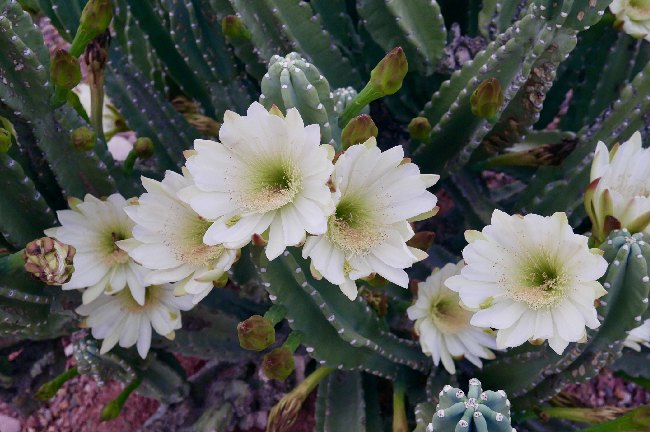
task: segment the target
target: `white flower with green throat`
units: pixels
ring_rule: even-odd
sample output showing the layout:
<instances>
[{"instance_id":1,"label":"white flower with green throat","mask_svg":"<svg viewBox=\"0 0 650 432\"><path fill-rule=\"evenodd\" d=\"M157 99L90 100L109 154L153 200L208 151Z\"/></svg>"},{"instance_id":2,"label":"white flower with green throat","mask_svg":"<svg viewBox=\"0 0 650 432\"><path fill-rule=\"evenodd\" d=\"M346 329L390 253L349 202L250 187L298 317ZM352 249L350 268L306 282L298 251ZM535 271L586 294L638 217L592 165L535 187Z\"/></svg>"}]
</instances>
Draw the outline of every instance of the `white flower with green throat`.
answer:
<instances>
[{"instance_id":1,"label":"white flower with green throat","mask_svg":"<svg viewBox=\"0 0 650 432\"><path fill-rule=\"evenodd\" d=\"M254 234L261 235L268 231L267 257L274 260L289 246L300 245L308 234L324 234L327 229L327 220L333 209L332 197L327 185L332 169L333 149L328 145L320 145L320 129L318 125L305 126L297 110L289 109L285 117L269 113L260 103L252 103L244 117L227 110L219 134L220 142L195 140L195 150L188 159L186 165L196 183L181 190L178 195L205 219L214 221L205 234L204 242L209 245L222 244L229 248L240 248L249 242Z\"/></svg>"},{"instance_id":2,"label":"white flower with green throat","mask_svg":"<svg viewBox=\"0 0 650 432\"><path fill-rule=\"evenodd\" d=\"M416 164L405 161L402 147L398 146L384 152L377 148L375 139L371 138L365 143L351 146L338 158L331 178L336 209L328 220L326 234L307 238L303 250L303 257L310 257L316 274L339 286L345 295L354 300L357 295L356 279L367 277L375 273L400 286L407 287L409 278L404 269L425 258L427 254L415 248L410 247L405 244L415 234L408 222L431 216L437 211L437 198L426 189L437 182L439 176L421 174Z\"/></svg>"},{"instance_id":3,"label":"white flower with green throat","mask_svg":"<svg viewBox=\"0 0 650 432\"><path fill-rule=\"evenodd\" d=\"M579 342L586 337L585 326L594 329L600 326L594 304L606 292L598 280L606 272L607 264L600 250L589 250L587 237L574 233L564 213L556 213L548 218L533 214L512 216L495 209L490 224L481 231L466 231L466 238L469 243L463 250L463 257L466 264L459 275L450 278L445 282L449 288L459 293L462 304L475 311L470 321L473 326L497 328L497 348L516 347L530 340L547 340L554 351L561 354L570 342Z\"/></svg>"},{"instance_id":4,"label":"white flower with green throat","mask_svg":"<svg viewBox=\"0 0 650 432\"><path fill-rule=\"evenodd\" d=\"M425 282L418 283L418 291L416 303L407 309L408 318L415 321L414 330L419 336L420 344L424 353L431 356L436 366L441 362L450 375L456 373L454 359L465 358L478 367L482 367L482 359L495 359L494 353L490 350L496 348L495 338L488 329L478 328L470 324L472 313L460 305L459 295L445 286L445 281L452 276L459 274L464 264L461 260L458 264L447 263L444 267L434 270Z\"/></svg>"},{"instance_id":5,"label":"white flower with green throat","mask_svg":"<svg viewBox=\"0 0 650 432\"><path fill-rule=\"evenodd\" d=\"M628 141L620 145L615 144L610 152L602 141L598 143L592 165L590 178L591 182L585 194L585 207L592 223L592 236L597 245L604 241L611 230L621 228L625 228L632 233L643 232L650 234L650 156L650 149L642 148L641 134L636 131Z\"/></svg>"},{"instance_id":6,"label":"white flower with green throat","mask_svg":"<svg viewBox=\"0 0 650 432\"><path fill-rule=\"evenodd\" d=\"M111 350L116 344L125 348L137 345L137 352L145 359L150 348L152 336L152 328L159 334L173 341L176 330L182 327L180 312L190 310L193 306L191 295L179 297L174 295L174 287L169 284L147 286L145 290L145 298L143 303L136 301L129 290L125 290L113 295L103 294L89 303L82 305L76 309L77 313L85 317L82 323L82 327L90 327L94 339L104 339L99 354L104 354Z\"/></svg>"},{"instance_id":7,"label":"white flower with green throat","mask_svg":"<svg viewBox=\"0 0 650 432\"><path fill-rule=\"evenodd\" d=\"M221 245L207 245L203 243L203 236L212 223L198 215L191 207L177 197L177 192L194 184L187 170L181 175L168 170L162 182L143 177L142 182L147 192L142 195L136 204L127 207L125 211L136 224L133 230L133 238L118 242L119 247L127 251L134 260L152 271L145 277L145 282L149 284L174 283L176 295L191 294L196 304L211 291L215 283L223 279L237 257L237 251L225 248Z\"/></svg>"},{"instance_id":8,"label":"white flower with green throat","mask_svg":"<svg viewBox=\"0 0 650 432\"><path fill-rule=\"evenodd\" d=\"M611 11L616 17L615 26L621 28L626 33L635 38L644 38L650 42L650 0L613 0L609 7Z\"/></svg>"},{"instance_id":9,"label":"white flower with green throat","mask_svg":"<svg viewBox=\"0 0 650 432\"><path fill-rule=\"evenodd\" d=\"M138 264L123 250L117 244L120 240L131 238L134 224L123 210L129 203L120 194L113 194L104 201L87 194L82 202L73 203L71 210L58 211L57 215L61 226L46 230L45 234L77 249L74 259L75 270L70 281L61 286L63 290L83 289L83 303L87 304L105 293L114 294L126 289L130 291L134 299L140 304L144 304L145 294L145 274L147 270Z\"/></svg>"}]
</instances>

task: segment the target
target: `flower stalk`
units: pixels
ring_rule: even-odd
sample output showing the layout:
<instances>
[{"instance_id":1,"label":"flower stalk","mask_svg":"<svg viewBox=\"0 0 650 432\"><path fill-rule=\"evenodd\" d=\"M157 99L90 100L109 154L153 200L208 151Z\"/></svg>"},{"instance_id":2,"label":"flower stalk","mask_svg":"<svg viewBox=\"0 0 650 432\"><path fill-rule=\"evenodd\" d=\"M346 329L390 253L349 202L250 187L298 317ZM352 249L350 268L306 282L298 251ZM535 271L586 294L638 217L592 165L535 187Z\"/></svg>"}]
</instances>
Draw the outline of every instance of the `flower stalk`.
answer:
<instances>
[{"instance_id":1,"label":"flower stalk","mask_svg":"<svg viewBox=\"0 0 650 432\"><path fill-rule=\"evenodd\" d=\"M63 385L66 382L80 374L76 366L67 370L52 380L40 386L35 395L38 400L45 401L51 399Z\"/></svg>"},{"instance_id":2,"label":"flower stalk","mask_svg":"<svg viewBox=\"0 0 650 432\"><path fill-rule=\"evenodd\" d=\"M135 391L140 385L142 381L141 377L137 377L137 378L130 382L115 399L108 403L103 409L100 415L101 421L107 421L112 420L118 417L126 401L133 391Z\"/></svg>"}]
</instances>

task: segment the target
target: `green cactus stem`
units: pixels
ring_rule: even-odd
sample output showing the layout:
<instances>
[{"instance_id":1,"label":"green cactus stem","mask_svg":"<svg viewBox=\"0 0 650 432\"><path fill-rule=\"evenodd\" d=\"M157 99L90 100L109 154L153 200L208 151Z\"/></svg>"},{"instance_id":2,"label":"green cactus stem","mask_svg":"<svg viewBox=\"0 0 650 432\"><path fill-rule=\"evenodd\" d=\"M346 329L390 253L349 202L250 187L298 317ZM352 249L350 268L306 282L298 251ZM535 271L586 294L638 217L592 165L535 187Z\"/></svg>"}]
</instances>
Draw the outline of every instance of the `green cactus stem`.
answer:
<instances>
[{"instance_id":1,"label":"green cactus stem","mask_svg":"<svg viewBox=\"0 0 650 432\"><path fill-rule=\"evenodd\" d=\"M142 378L138 377L130 382L115 399L106 404L101 413L100 416L101 421L107 421L112 420L118 417L126 401L132 392L133 392L139 387L142 382Z\"/></svg>"},{"instance_id":2,"label":"green cactus stem","mask_svg":"<svg viewBox=\"0 0 650 432\"><path fill-rule=\"evenodd\" d=\"M51 399L63 385L66 382L80 374L76 367L74 367L67 370L63 373L58 376L54 379L44 384L37 390L35 395L38 400L45 401Z\"/></svg>"}]
</instances>

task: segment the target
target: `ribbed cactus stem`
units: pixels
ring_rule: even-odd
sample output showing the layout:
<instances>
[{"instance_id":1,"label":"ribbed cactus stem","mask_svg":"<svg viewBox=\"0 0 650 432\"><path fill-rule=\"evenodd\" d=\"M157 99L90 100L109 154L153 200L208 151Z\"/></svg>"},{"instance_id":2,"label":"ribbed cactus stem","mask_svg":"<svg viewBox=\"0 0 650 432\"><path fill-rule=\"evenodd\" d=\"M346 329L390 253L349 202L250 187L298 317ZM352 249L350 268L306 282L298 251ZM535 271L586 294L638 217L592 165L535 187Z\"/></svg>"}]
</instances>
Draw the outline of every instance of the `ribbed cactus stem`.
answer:
<instances>
[{"instance_id":1,"label":"ribbed cactus stem","mask_svg":"<svg viewBox=\"0 0 650 432\"><path fill-rule=\"evenodd\" d=\"M54 396L58 390L62 387L64 383L75 377L79 375L79 373L76 367L74 367L67 370L52 380L40 386L35 395L37 399L43 401L48 400Z\"/></svg>"},{"instance_id":2,"label":"ribbed cactus stem","mask_svg":"<svg viewBox=\"0 0 650 432\"><path fill-rule=\"evenodd\" d=\"M118 417L126 401L131 394L133 392L139 387L142 381L141 377L137 377L137 378L130 382L115 399L108 403L103 409L99 418L103 421L108 421L114 419Z\"/></svg>"}]
</instances>

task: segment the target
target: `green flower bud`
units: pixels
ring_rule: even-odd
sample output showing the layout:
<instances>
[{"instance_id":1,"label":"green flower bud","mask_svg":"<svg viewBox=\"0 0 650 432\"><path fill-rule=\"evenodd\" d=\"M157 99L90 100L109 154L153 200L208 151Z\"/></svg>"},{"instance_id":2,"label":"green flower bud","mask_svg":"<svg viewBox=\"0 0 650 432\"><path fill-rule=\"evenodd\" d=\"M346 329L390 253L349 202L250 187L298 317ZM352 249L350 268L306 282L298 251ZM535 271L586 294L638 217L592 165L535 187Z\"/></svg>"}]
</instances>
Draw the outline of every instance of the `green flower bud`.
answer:
<instances>
[{"instance_id":1,"label":"green flower bud","mask_svg":"<svg viewBox=\"0 0 650 432\"><path fill-rule=\"evenodd\" d=\"M73 89L81 80L81 71L78 59L73 56L67 51L62 49L57 49L51 59L51 79L56 86L69 90Z\"/></svg>"},{"instance_id":2,"label":"green flower bud","mask_svg":"<svg viewBox=\"0 0 650 432\"><path fill-rule=\"evenodd\" d=\"M424 117L416 117L411 120L408 126L408 130L411 138L420 141L424 141L428 139L432 129L431 125L428 119Z\"/></svg>"},{"instance_id":3,"label":"green flower bud","mask_svg":"<svg viewBox=\"0 0 650 432\"><path fill-rule=\"evenodd\" d=\"M93 39L103 33L108 28L113 17L113 13L111 0L89 0L82 12L80 20L80 30L82 29L86 31L90 39Z\"/></svg>"},{"instance_id":4,"label":"green flower bud","mask_svg":"<svg viewBox=\"0 0 650 432\"><path fill-rule=\"evenodd\" d=\"M215 120L207 116L201 114L195 113L184 114L184 116L190 125L191 125L196 129L203 135L210 137L218 137L219 132L221 124Z\"/></svg>"},{"instance_id":5,"label":"green flower bud","mask_svg":"<svg viewBox=\"0 0 650 432\"><path fill-rule=\"evenodd\" d=\"M470 101L472 114L490 121L494 121L499 110L504 100L504 96L499 81L495 78L489 78L480 83L471 96Z\"/></svg>"},{"instance_id":6,"label":"green flower bud","mask_svg":"<svg viewBox=\"0 0 650 432\"><path fill-rule=\"evenodd\" d=\"M134 142L133 150L139 159L147 159L152 157L154 153L154 145L151 139L146 137L141 137L136 139L135 144Z\"/></svg>"},{"instance_id":7,"label":"green flower bud","mask_svg":"<svg viewBox=\"0 0 650 432\"><path fill-rule=\"evenodd\" d=\"M221 20L222 31L225 36L233 38L246 39L251 40L251 34L244 24L240 18L234 15L227 15Z\"/></svg>"},{"instance_id":8,"label":"green flower bud","mask_svg":"<svg viewBox=\"0 0 650 432\"><path fill-rule=\"evenodd\" d=\"M383 58L371 72L370 77L370 82L373 86L375 90L379 92L382 96L394 94L401 88L403 80L408 70L408 63L405 55L401 47L396 47Z\"/></svg>"},{"instance_id":9,"label":"green flower bud","mask_svg":"<svg viewBox=\"0 0 650 432\"><path fill-rule=\"evenodd\" d=\"M74 247L61 243L54 239L47 237L43 237L27 244L24 251L25 270L44 283L48 285L61 285L69 281L74 271L73 260L76 251Z\"/></svg>"},{"instance_id":10,"label":"green flower bud","mask_svg":"<svg viewBox=\"0 0 650 432\"><path fill-rule=\"evenodd\" d=\"M341 138L342 146L344 150L355 144L363 143L371 137L377 137L378 133L378 129L370 116L366 114L362 114L352 119L345 127L342 132Z\"/></svg>"},{"instance_id":11,"label":"green flower bud","mask_svg":"<svg viewBox=\"0 0 650 432\"><path fill-rule=\"evenodd\" d=\"M4 153L8 152L12 144L12 136L11 132L4 128L0 128L0 153Z\"/></svg>"},{"instance_id":12,"label":"green flower bud","mask_svg":"<svg viewBox=\"0 0 650 432\"><path fill-rule=\"evenodd\" d=\"M275 342L275 330L272 322L265 318L259 315L254 315L246 320L239 323L237 327L237 330L240 346L244 349L256 351L261 351L265 349Z\"/></svg>"},{"instance_id":13,"label":"green flower bud","mask_svg":"<svg viewBox=\"0 0 650 432\"><path fill-rule=\"evenodd\" d=\"M96 138L95 133L86 127L81 127L74 130L71 135L71 142L74 148L80 151L86 151L90 150L94 147Z\"/></svg>"},{"instance_id":14,"label":"green flower bud","mask_svg":"<svg viewBox=\"0 0 650 432\"><path fill-rule=\"evenodd\" d=\"M293 372L295 365L292 351L288 347L283 346L273 350L265 355L263 359L262 368L266 376L270 379L274 379L280 381L284 380Z\"/></svg>"}]
</instances>

